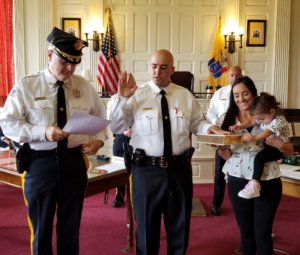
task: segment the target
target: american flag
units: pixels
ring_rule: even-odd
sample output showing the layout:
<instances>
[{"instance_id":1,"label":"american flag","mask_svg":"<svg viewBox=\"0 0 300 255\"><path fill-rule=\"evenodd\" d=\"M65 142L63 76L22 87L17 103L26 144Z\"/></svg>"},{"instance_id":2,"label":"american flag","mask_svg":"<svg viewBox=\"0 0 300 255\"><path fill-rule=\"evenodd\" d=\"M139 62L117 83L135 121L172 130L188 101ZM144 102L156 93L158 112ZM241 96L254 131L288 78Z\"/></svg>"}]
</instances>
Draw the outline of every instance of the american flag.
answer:
<instances>
[{"instance_id":1,"label":"american flag","mask_svg":"<svg viewBox=\"0 0 300 255\"><path fill-rule=\"evenodd\" d=\"M99 60L97 71L97 79L100 85L105 88L111 95L117 92L119 78L120 72L120 65L119 60L117 54L114 38L112 29L112 25L110 15L109 17L105 35L103 43L101 49Z\"/></svg>"}]
</instances>

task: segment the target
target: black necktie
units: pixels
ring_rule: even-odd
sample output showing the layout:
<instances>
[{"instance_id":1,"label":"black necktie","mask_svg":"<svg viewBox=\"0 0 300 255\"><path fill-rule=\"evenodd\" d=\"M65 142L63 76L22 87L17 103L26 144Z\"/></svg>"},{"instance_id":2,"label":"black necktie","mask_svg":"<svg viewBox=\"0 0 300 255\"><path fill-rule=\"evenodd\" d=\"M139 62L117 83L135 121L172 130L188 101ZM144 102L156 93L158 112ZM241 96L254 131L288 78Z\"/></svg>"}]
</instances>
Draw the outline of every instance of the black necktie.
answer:
<instances>
[{"instance_id":1,"label":"black necktie","mask_svg":"<svg viewBox=\"0 0 300 255\"><path fill-rule=\"evenodd\" d=\"M162 97L161 98L162 119L163 125L164 146L164 155L165 160L169 162L171 160L172 156L172 145L171 130L171 126L169 114L168 103L166 98L165 95L166 92L163 90L161 90L160 93Z\"/></svg>"},{"instance_id":2,"label":"black necktie","mask_svg":"<svg viewBox=\"0 0 300 255\"><path fill-rule=\"evenodd\" d=\"M65 84L61 81L57 81L56 84L56 85L60 86L58 87L57 98L57 126L63 129L67 121L66 110L66 104L64 90L63 85ZM67 138L64 139L58 142L57 147L58 154L59 154L67 148Z\"/></svg>"}]
</instances>

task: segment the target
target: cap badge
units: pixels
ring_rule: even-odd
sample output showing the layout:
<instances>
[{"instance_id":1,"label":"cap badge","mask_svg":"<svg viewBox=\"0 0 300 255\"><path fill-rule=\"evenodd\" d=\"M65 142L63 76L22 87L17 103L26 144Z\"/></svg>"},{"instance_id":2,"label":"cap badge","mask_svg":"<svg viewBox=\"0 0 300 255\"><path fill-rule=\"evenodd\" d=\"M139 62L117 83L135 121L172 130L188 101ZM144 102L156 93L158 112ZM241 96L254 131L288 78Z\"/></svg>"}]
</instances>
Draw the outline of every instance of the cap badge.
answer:
<instances>
[{"instance_id":1,"label":"cap badge","mask_svg":"<svg viewBox=\"0 0 300 255\"><path fill-rule=\"evenodd\" d=\"M84 46L81 40L77 40L75 43L74 48L77 50L81 50Z\"/></svg>"}]
</instances>

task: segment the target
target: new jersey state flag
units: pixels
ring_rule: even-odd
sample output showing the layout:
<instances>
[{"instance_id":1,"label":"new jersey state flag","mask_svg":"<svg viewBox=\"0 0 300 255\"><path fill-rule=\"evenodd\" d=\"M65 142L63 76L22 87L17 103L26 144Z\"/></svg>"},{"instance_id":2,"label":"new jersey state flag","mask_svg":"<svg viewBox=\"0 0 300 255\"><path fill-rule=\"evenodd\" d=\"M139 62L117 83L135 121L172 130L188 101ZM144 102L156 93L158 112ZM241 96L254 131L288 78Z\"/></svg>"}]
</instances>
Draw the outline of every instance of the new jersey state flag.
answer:
<instances>
[{"instance_id":1,"label":"new jersey state flag","mask_svg":"<svg viewBox=\"0 0 300 255\"><path fill-rule=\"evenodd\" d=\"M219 17L218 29L215 37L214 41L209 58L208 65L209 72L208 81L208 85L214 87L219 85L220 86L224 86L228 85L227 72L228 71L227 64L227 60L224 49L224 41L221 30L222 30L221 17Z\"/></svg>"}]
</instances>

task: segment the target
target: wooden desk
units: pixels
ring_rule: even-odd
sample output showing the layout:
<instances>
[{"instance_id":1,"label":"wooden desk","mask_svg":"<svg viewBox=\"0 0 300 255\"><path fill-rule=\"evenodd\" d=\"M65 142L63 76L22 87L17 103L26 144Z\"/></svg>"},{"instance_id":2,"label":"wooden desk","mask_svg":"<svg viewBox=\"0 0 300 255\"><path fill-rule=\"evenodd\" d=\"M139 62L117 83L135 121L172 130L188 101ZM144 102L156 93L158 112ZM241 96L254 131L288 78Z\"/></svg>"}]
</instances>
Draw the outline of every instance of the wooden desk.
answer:
<instances>
[{"instance_id":1,"label":"wooden desk","mask_svg":"<svg viewBox=\"0 0 300 255\"><path fill-rule=\"evenodd\" d=\"M300 198L300 180L293 179L285 177L281 177L282 181L283 190L283 194L289 196L297 198Z\"/></svg>"},{"instance_id":2,"label":"wooden desk","mask_svg":"<svg viewBox=\"0 0 300 255\"><path fill-rule=\"evenodd\" d=\"M285 164L284 163L279 165L280 170L282 175L281 177L283 189L282 193L285 195L297 198L300 198L300 185L299 172L300 166L296 166Z\"/></svg>"},{"instance_id":3,"label":"wooden desk","mask_svg":"<svg viewBox=\"0 0 300 255\"><path fill-rule=\"evenodd\" d=\"M0 154L0 181L4 183L18 187L22 187L21 178L18 172L16 171L15 158L14 154L9 151L1 151Z\"/></svg>"},{"instance_id":4,"label":"wooden desk","mask_svg":"<svg viewBox=\"0 0 300 255\"><path fill-rule=\"evenodd\" d=\"M113 189L119 186L126 185L127 189L127 219L128 229L127 242L127 246L124 250L125 252L131 250L133 246L133 218L130 193L129 179L125 169L117 171L111 173L101 174L97 174L92 171L98 163L95 159L95 157L90 157L89 160L90 164L92 164L88 172L88 184L86 192L86 197L94 195L108 190ZM15 157L11 152L7 151L3 152L3 150L0 154L0 182L1 182L18 187L22 187L22 184L20 174L16 170L15 161Z\"/></svg>"}]
</instances>

